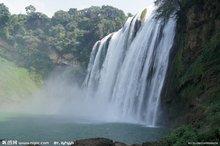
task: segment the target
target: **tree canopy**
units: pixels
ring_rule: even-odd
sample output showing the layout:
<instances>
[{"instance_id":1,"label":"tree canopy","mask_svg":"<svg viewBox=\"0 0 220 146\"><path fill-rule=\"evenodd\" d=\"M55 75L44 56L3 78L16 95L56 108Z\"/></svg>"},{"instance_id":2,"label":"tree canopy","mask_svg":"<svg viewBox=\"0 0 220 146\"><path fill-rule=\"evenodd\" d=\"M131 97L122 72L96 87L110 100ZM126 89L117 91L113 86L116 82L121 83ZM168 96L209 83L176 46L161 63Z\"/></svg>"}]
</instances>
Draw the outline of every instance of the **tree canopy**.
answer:
<instances>
[{"instance_id":1,"label":"tree canopy","mask_svg":"<svg viewBox=\"0 0 220 146\"><path fill-rule=\"evenodd\" d=\"M0 3L0 28L5 27L5 24L6 26L9 20L10 14L10 13L8 8L2 3Z\"/></svg>"},{"instance_id":2,"label":"tree canopy","mask_svg":"<svg viewBox=\"0 0 220 146\"><path fill-rule=\"evenodd\" d=\"M67 11L62 10L55 12L51 19L44 14L37 11L35 7L31 5L25 8L27 14L15 14L11 15L8 9L4 4L0 4L0 17L1 35L0 37L13 46L13 50L8 50L9 52L13 52L14 60L22 66L26 67L31 70L35 70L45 76L55 65L63 63L63 60L67 60L76 61L85 68L87 65L92 47L96 41L100 39L109 33L120 29L124 23L127 17L124 12L116 8L109 6L104 6L100 7L94 6L81 10L79 10L72 8Z\"/></svg>"}]
</instances>

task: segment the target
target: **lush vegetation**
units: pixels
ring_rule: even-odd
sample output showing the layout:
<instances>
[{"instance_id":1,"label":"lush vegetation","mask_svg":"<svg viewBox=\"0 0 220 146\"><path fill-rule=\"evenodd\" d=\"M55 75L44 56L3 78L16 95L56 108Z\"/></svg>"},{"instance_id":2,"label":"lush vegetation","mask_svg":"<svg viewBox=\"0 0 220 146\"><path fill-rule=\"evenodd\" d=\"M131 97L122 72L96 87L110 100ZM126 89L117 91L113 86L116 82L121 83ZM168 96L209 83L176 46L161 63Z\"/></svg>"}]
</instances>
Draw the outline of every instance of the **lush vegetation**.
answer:
<instances>
[{"instance_id":1,"label":"lush vegetation","mask_svg":"<svg viewBox=\"0 0 220 146\"><path fill-rule=\"evenodd\" d=\"M96 7L94 6L83 10L79 10L72 8L67 11L58 11L50 18L44 14L36 11L35 7L31 5L26 7L26 14L10 14L9 10L4 4L0 4L0 42L6 42L8 47L0 54L19 65L41 74L44 78L48 75L55 65L59 64L59 65L63 64L78 63L85 68L87 65L89 57L92 47L96 41L100 39L107 34L121 28L127 18L124 12L116 8L109 6Z\"/></svg>"}]
</instances>

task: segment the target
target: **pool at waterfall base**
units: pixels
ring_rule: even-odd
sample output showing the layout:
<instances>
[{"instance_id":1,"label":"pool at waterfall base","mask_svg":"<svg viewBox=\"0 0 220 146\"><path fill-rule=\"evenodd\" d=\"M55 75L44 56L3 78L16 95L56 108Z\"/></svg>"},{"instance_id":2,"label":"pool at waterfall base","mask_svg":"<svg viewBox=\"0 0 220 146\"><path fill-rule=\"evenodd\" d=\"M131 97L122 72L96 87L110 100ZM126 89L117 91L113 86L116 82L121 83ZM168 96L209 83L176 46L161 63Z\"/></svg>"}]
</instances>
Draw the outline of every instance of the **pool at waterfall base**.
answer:
<instances>
[{"instance_id":1,"label":"pool at waterfall base","mask_svg":"<svg viewBox=\"0 0 220 146\"><path fill-rule=\"evenodd\" d=\"M20 116L8 116L0 120L0 139L9 140L15 140L24 142L31 142L36 141L49 142L51 146L56 141L74 141L79 139L94 138L98 137L112 139L113 141L117 141L122 142L127 144L142 143L148 141L153 141L157 140L166 135L167 129L159 127L146 127L143 125L124 123L105 123L86 121L81 119L75 119L68 117L64 117L52 115L24 115Z\"/></svg>"}]
</instances>

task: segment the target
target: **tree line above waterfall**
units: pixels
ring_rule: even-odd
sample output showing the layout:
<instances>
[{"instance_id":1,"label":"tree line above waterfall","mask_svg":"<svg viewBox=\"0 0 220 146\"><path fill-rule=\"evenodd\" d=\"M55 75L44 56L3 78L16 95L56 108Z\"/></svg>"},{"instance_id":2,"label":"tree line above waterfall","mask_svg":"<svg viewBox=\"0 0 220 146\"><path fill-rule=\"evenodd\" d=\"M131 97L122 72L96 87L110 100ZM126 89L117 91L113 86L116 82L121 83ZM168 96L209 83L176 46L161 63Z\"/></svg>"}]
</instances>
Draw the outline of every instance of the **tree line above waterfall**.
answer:
<instances>
[{"instance_id":1,"label":"tree line above waterfall","mask_svg":"<svg viewBox=\"0 0 220 146\"><path fill-rule=\"evenodd\" d=\"M11 14L6 6L2 3L0 6L0 47L1 45L0 54L1 56L13 61L18 65L40 74L45 78L53 68L55 65L67 65L71 63L79 64L85 68L86 68L91 50L95 42L104 36L122 27L127 17L122 10L109 6L105 6L99 7L93 6L87 9L79 10L72 8L67 11L62 10L55 12L51 19L46 15L37 11L35 7L31 5L26 7L26 14Z\"/></svg>"}]
</instances>

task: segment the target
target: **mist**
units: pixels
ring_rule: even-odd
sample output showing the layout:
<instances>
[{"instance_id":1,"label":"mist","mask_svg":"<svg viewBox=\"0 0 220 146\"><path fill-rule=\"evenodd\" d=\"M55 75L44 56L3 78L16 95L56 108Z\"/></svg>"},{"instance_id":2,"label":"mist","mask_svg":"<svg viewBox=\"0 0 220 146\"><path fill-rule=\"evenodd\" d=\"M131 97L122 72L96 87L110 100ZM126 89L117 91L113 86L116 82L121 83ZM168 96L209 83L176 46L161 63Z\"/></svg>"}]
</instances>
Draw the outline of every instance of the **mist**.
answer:
<instances>
[{"instance_id":1,"label":"mist","mask_svg":"<svg viewBox=\"0 0 220 146\"><path fill-rule=\"evenodd\" d=\"M85 89L82 88L83 76L79 77L79 73L74 73L75 68L69 67L57 67L44 82L43 86L39 90L28 97L22 99L18 99L15 104L13 101L9 104L5 104L1 109L2 112L7 112L23 114L32 115L53 115L53 116L69 118L75 122L104 122L110 121L109 114L105 114L107 113L107 106L102 101L98 101L92 97L88 97L88 94ZM112 122L112 116L111 119Z\"/></svg>"}]
</instances>

